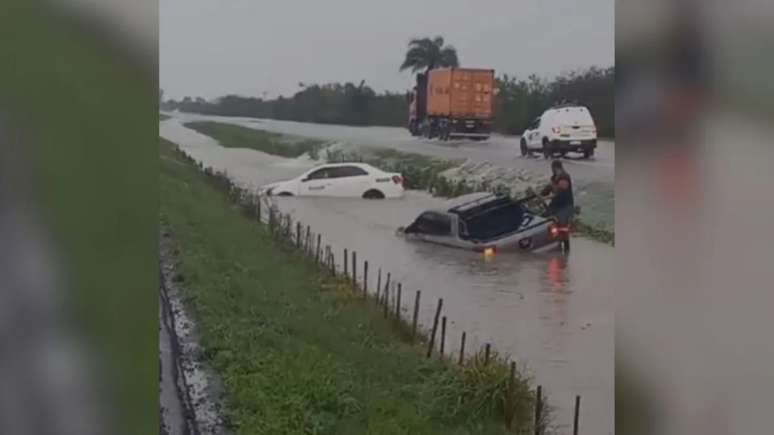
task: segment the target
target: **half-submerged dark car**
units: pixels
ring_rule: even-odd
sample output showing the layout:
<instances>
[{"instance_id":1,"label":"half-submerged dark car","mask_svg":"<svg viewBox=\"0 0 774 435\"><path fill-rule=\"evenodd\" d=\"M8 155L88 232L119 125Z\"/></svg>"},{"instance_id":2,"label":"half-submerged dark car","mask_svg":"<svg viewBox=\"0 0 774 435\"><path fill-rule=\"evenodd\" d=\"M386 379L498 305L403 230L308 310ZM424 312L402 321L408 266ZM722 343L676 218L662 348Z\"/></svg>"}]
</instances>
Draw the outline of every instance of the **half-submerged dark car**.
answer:
<instances>
[{"instance_id":1,"label":"half-submerged dark car","mask_svg":"<svg viewBox=\"0 0 774 435\"><path fill-rule=\"evenodd\" d=\"M560 247L561 233L553 220L543 217L527 208L526 202L532 198L514 199L506 196L487 194L473 194L464 197L465 201L446 210L431 210L424 212L409 226L400 230L408 238L459 248L483 252L494 252L504 250L515 250L541 252Z\"/></svg>"}]
</instances>

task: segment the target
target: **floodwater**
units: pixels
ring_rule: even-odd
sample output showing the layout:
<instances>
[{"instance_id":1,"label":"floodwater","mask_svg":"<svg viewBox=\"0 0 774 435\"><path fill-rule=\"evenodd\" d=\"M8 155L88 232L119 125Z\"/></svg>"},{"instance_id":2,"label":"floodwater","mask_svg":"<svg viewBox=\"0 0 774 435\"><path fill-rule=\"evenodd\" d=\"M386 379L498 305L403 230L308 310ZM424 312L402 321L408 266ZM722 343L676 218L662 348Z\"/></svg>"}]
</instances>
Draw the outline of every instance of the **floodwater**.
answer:
<instances>
[{"instance_id":1,"label":"floodwater","mask_svg":"<svg viewBox=\"0 0 774 435\"><path fill-rule=\"evenodd\" d=\"M213 116L185 113L171 114L184 122L199 120L215 121L281 133L366 146L374 146L385 147L407 152L414 152L449 159L469 159L475 162L495 162L500 166L509 168L526 169L541 173L548 173L548 165L542 157L524 158L520 156L519 146L520 136L511 136L493 135L489 140L480 142L459 140L444 142L415 138L410 136L406 129L393 127L357 127L337 125L330 125L250 118ZM615 159L615 145L613 141L600 140L594 157L589 160L573 158L574 154L569 155L565 162L574 179L582 183L589 182L614 182Z\"/></svg>"},{"instance_id":2,"label":"floodwater","mask_svg":"<svg viewBox=\"0 0 774 435\"><path fill-rule=\"evenodd\" d=\"M490 258L471 252L405 240L394 233L398 226L409 224L424 209L443 207L447 202L420 192L409 192L403 200L365 201L356 199L304 198L281 198L278 207L322 235L323 245L332 245L340 269L344 248L358 253L359 278L362 282L362 261L369 261L369 290L373 293L381 267L383 284L389 271L392 281L403 284L402 312L410 318L416 290L421 290L420 323L426 330L430 327L438 298L443 298L443 314L448 319L446 349L452 352L458 349L461 332L467 332L466 350L477 349L487 343L529 367L536 383L542 384L551 404L556 407L555 423L565 427L572 422L572 409L575 395L581 395L581 434L613 434L614 363L612 247L580 238L574 239L569 258L556 253L539 254L502 253ZM223 148L210 138L183 127L177 119L161 122L161 135L178 144L193 157L208 166L227 171L238 182L251 187L298 175L313 162L284 159L249 150Z\"/></svg>"}]
</instances>

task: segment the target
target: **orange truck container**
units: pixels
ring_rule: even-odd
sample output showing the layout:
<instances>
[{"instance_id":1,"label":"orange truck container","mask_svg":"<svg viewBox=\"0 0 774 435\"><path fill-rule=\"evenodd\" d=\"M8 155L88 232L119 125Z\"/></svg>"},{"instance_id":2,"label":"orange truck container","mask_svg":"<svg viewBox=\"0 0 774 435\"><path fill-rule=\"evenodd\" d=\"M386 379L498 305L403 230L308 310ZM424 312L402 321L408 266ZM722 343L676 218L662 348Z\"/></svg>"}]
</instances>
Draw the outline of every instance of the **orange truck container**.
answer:
<instances>
[{"instance_id":1,"label":"orange truck container","mask_svg":"<svg viewBox=\"0 0 774 435\"><path fill-rule=\"evenodd\" d=\"M417 76L417 85L409 99L410 105L409 129L413 135L430 138L437 137L443 140L462 137L481 140L489 137L494 116L495 72L489 69L455 68L432 69L427 75L421 74Z\"/></svg>"},{"instance_id":2,"label":"orange truck container","mask_svg":"<svg viewBox=\"0 0 774 435\"><path fill-rule=\"evenodd\" d=\"M494 70L448 68L431 70L429 74L428 85L428 95L427 112L429 116L445 117L463 119L491 119L494 113L492 93L494 86Z\"/></svg>"}]
</instances>

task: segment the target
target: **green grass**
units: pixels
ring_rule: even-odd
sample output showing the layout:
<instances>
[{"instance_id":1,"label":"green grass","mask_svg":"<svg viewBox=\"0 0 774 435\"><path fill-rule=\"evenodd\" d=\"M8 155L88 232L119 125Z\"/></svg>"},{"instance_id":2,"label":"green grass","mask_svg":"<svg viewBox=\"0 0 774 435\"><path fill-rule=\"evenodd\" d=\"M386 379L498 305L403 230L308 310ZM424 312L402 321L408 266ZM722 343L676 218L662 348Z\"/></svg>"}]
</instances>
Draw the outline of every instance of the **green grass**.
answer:
<instances>
[{"instance_id":1,"label":"green grass","mask_svg":"<svg viewBox=\"0 0 774 435\"><path fill-rule=\"evenodd\" d=\"M296 138L286 135L223 123L206 121L184 123L185 126L215 139L224 147L231 148L247 148L282 157L295 158L309 152L312 157L316 157L317 152L324 146L325 142L320 140Z\"/></svg>"},{"instance_id":2,"label":"green grass","mask_svg":"<svg viewBox=\"0 0 774 435\"><path fill-rule=\"evenodd\" d=\"M384 319L379 309L354 294L343 282L323 274L300 254L275 240L263 226L246 217L215 183L182 157L172 144L162 140L160 185L162 226L170 229L177 244L186 300L194 315L208 361L223 379L227 397L227 421L237 434L392 434L502 434L508 370L501 358L488 365L470 364L461 368L436 359L426 359L418 348L405 341L394 321ZM526 433L533 400L527 381L519 377L510 404L522 425L520 433Z\"/></svg>"},{"instance_id":3,"label":"green grass","mask_svg":"<svg viewBox=\"0 0 774 435\"><path fill-rule=\"evenodd\" d=\"M163 121L171 118L170 116L160 113L159 114L159 121Z\"/></svg>"}]
</instances>

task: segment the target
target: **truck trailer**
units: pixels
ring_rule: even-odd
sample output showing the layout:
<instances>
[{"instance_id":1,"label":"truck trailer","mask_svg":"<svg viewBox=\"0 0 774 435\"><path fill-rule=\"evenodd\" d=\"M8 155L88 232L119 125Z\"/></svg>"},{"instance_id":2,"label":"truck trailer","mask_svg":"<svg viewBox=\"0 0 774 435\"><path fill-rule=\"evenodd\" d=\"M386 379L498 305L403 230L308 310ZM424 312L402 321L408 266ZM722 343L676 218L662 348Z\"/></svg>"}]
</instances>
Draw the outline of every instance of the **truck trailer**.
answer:
<instances>
[{"instance_id":1,"label":"truck trailer","mask_svg":"<svg viewBox=\"0 0 774 435\"><path fill-rule=\"evenodd\" d=\"M447 140L454 138L468 138L476 140L485 140L490 136L494 114L494 100L495 88L494 69L449 68L432 69L427 74L418 74L416 85L409 95L409 112L408 129L412 135Z\"/></svg>"}]
</instances>

